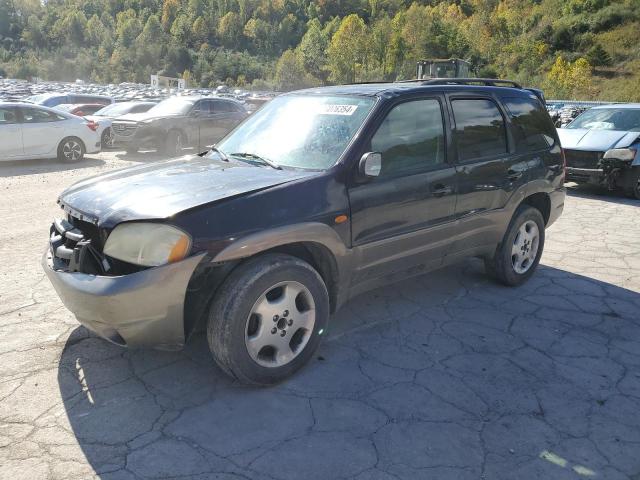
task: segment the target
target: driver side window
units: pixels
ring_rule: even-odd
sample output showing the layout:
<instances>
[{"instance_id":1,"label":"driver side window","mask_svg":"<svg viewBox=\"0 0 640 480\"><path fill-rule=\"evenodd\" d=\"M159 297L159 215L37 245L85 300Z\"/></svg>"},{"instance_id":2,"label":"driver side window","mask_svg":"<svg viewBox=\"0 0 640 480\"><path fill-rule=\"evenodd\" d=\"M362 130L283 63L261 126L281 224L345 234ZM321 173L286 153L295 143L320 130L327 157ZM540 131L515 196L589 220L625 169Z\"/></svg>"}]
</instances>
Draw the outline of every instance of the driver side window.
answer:
<instances>
[{"instance_id":1,"label":"driver side window","mask_svg":"<svg viewBox=\"0 0 640 480\"><path fill-rule=\"evenodd\" d=\"M380 177L403 175L445 163L444 147L445 148L444 130L440 102L434 99L424 99L406 102L395 106L388 114L381 124L371 140L371 150L382 154L382 168Z\"/></svg>"}]
</instances>

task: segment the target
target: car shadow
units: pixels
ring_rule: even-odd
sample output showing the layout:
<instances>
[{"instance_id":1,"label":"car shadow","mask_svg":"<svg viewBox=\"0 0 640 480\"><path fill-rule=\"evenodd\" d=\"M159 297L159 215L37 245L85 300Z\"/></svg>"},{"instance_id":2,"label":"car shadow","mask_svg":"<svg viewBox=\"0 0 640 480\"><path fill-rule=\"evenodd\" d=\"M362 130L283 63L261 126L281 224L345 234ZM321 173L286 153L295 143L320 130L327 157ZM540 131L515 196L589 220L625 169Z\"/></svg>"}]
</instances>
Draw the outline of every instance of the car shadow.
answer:
<instances>
[{"instance_id":1,"label":"car shadow","mask_svg":"<svg viewBox=\"0 0 640 480\"><path fill-rule=\"evenodd\" d=\"M56 159L32 160L4 161L0 162L0 177L8 177L29 175L76 170L86 168L98 167L104 165L105 161L87 155L81 162L71 163L62 162Z\"/></svg>"},{"instance_id":2,"label":"car shadow","mask_svg":"<svg viewBox=\"0 0 640 480\"><path fill-rule=\"evenodd\" d=\"M195 336L181 353L122 349L87 333L79 326L67 341L59 361L58 380L67 419L59 420L61 427L72 432L95 473L102 478L159 478L204 475L198 478L284 478L299 478L300 467L308 468L310 478L349 476L374 467L394 473L394 478L422 478L414 465L445 465L470 471L469 479L494 471L494 478L508 478L517 468L523 478L565 478L573 464L601 475L606 463L601 454L589 456L589 445L565 443L564 439L591 435L602 453L635 459L634 445L614 442L616 436L640 435L640 423L624 426L631 407L615 407L616 389L628 364L640 365L639 293L542 264L530 281L519 288L506 288L486 279L480 261L470 261L356 297L333 317L329 334L309 364L286 382L270 388L248 388L228 378L213 364L204 334ZM414 450L429 437L437 445L426 450ZM562 464L548 461L557 457L569 459ZM278 457L286 451L284 462L267 460ZM533 471L522 471L530 462Z\"/></svg>"},{"instance_id":3,"label":"car shadow","mask_svg":"<svg viewBox=\"0 0 640 480\"><path fill-rule=\"evenodd\" d=\"M628 196L621 190L617 189L612 191L600 186L587 184L580 184L570 183L566 185L566 190L568 195L582 198L603 200L604 201L626 205L640 206L640 200L635 199Z\"/></svg>"}]
</instances>

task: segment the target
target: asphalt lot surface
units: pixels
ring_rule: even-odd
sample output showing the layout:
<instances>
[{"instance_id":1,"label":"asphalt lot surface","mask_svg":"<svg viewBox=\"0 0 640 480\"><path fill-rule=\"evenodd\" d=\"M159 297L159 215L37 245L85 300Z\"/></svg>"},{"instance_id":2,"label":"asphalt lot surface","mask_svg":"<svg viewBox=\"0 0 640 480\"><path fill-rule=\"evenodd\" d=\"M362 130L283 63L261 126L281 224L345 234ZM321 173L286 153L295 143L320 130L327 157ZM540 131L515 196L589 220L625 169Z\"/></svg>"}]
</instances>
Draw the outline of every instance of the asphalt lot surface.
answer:
<instances>
[{"instance_id":1,"label":"asphalt lot surface","mask_svg":"<svg viewBox=\"0 0 640 480\"><path fill-rule=\"evenodd\" d=\"M49 161L0 164L1 219L0 242L0 479L156 478L239 479L521 479L640 479L640 202L583 189L571 191L563 217L547 231L547 247L536 275L523 287L512 289L496 285L486 278L477 259L360 296L332 318L330 332L312 362L290 381L270 389L252 389L232 383L212 364L203 335L196 336L183 352L128 351L91 336L62 305L39 267L51 219L60 214L55 202L58 193L72 182L113 168L150 160L154 155L106 153L90 157L76 167Z\"/></svg>"}]
</instances>

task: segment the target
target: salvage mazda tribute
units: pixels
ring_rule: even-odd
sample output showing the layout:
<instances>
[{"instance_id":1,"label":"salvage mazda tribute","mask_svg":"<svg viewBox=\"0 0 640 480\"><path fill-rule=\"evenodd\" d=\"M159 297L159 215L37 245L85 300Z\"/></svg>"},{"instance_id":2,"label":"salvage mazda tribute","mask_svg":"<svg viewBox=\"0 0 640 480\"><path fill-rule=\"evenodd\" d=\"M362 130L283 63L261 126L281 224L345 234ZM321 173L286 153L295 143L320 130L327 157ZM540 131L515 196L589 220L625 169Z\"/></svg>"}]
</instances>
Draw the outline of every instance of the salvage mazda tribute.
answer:
<instances>
[{"instance_id":1,"label":"salvage mazda tribute","mask_svg":"<svg viewBox=\"0 0 640 480\"><path fill-rule=\"evenodd\" d=\"M564 203L564 159L555 129L538 96L510 81L446 79L416 82L325 87L280 95L240 125L207 153L126 168L78 182L61 194L58 201L66 215L53 223L42 265L64 303L89 330L119 345L134 347L180 348L199 325L205 326L212 355L225 372L242 382L265 385L279 382L308 362L326 331L329 315L357 293L435 269L467 256L484 258L488 272L505 285L522 285L535 271L543 250L546 228L560 216Z\"/></svg>"}]
</instances>

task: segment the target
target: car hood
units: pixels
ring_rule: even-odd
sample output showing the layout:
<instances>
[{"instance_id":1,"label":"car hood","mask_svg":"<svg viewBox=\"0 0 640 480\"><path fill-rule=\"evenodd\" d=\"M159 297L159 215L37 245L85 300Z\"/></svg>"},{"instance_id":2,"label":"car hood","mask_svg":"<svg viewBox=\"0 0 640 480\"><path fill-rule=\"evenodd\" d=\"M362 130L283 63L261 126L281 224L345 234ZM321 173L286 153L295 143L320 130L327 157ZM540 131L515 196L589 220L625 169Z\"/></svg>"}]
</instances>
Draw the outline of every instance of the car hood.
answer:
<instances>
[{"instance_id":1,"label":"car hood","mask_svg":"<svg viewBox=\"0 0 640 480\"><path fill-rule=\"evenodd\" d=\"M190 155L175 159L135 166L88 178L73 185L60 195L58 202L67 212L103 227L109 228L123 221L149 219L168 218L182 211L213 202L264 189L317 174L316 172L293 170L280 170L233 161L227 162L217 159Z\"/></svg>"},{"instance_id":2,"label":"car hood","mask_svg":"<svg viewBox=\"0 0 640 480\"><path fill-rule=\"evenodd\" d=\"M561 128L557 130L559 135L562 147L566 149L571 149L591 151L605 151L614 148L623 148L627 147L636 141L640 136L640 132L632 132L611 130L577 129Z\"/></svg>"}]
</instances>

